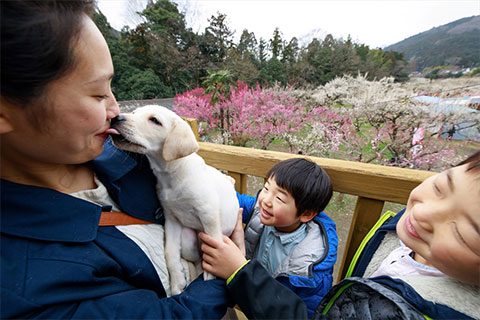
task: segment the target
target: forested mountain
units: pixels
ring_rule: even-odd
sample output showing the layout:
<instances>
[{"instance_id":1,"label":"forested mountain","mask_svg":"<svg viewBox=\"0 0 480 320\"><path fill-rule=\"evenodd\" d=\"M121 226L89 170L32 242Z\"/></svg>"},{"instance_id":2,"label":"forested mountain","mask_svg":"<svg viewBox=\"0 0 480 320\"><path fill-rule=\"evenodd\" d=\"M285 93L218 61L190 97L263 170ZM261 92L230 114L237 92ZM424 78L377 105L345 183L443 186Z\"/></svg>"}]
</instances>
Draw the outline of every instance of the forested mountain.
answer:
<instances>
[{"instance_id":1,"label":"forested mountain","mask_svg":"<svg viewBox=\"0 0 480 320\"><path fill-rule=\"evenodd\" d=\"M395 51L403 53L405 58L415 68L420 71L427 67L446 65L453 65L465 67L480 67L480 15L460 19L452 22L415 35L385 48L386 51Z\"/></svg>"}]
</instances>

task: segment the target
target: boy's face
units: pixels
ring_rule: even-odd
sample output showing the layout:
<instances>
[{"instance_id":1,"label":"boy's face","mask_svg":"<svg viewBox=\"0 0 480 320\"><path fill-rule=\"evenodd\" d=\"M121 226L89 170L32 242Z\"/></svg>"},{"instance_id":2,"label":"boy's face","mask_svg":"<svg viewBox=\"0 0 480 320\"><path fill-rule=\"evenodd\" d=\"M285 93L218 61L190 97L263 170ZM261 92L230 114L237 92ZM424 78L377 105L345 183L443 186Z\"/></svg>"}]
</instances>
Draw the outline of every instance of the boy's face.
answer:
<instances>
[{"instance_id":1,"label":"boy's face","mask_svg":"<svg viewBox=\"0 0 480 320\"><path fill-rule=\"evenodd\" d=\"M467 283L480 285L480 176L475 172L466 172L467 164L444 171L426 180L411 192L407 205L405 213L397 224L397 232L401 240L416 253L416 260L423 262L422 258L426 260L426 264L430 264L449 276Z\"/></svg>"},{"instance_id":2,"label":"boy's face","mask_svg":"<svg viewBox=\"0 0 480 320\"><path fill-rule=\"evenodd\" d=\"M308 214L297 216L297 210L294 197L289 192L277 185L274 177L270 177L259 194L259 204L261 211L260 218L263 225L274 226L278 231L287 233L296 230L301 223L311 220Z\"/></svg>"}]
</instances>

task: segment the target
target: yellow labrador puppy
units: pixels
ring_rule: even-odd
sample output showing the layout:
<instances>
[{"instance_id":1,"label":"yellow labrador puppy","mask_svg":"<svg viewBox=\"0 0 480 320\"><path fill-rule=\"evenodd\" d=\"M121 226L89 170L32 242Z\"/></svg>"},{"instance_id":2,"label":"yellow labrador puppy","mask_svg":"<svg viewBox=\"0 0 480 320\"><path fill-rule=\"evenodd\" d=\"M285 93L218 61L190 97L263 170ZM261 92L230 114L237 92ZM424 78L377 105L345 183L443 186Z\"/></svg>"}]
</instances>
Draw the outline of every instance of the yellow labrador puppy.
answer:
<instances>
[{"instance_id":1,"label":"yellow labrador puppy","mask_svg":"<svg viewBox=\"0 0 480 320\"><path fill-rule=\"evenodd\" d=\"M207 165L204 161L196 152L199 146L189 125L175 113L164 107L156 105L149 105L137 109L131 113L122 114L112 121L112 127L109 131L115 144L118 148L146 155L153 171L157 178L157 193L165 212L165 257L170 276L172 295L180 293L187 284L185 272L189 270L183 270L181 262L181 256L187 260L195 262L197 267L201 267L201 257L197 241L197 232L202 231L220 240L223 234L230 236L236 223L239 206L234 187L224 174L212 167ZM204 279L214 279L213 275L204 273Z\"/></svg>"}]
</instances>

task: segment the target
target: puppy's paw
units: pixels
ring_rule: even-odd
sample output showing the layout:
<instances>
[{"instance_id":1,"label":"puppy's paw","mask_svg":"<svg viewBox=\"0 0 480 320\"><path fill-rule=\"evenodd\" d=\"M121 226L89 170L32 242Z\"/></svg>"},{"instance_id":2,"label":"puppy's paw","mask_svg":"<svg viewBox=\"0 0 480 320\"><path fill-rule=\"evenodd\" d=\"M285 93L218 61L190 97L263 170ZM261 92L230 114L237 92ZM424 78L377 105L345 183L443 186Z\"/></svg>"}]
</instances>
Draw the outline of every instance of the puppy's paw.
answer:
<instances>
[{"instance_id":1,"label":"puppy's paw","mask_svg":"<svg viewBox=\"0 0 480 320\"><path fill-rule=\"evenodd\" d=\"M185 279L181 279L178 281L171 281L171 291L172 295L180 294L184 290L186 286L186 282Z\"/></svg>"},{"instance_id":2,"label":"puppy's paw","mask_svg":"<svg viewBox=\"0 0 480 320\"><path fill-rule=\"evenodd\" d=\"M170 281L171 291L172 295L178 294L184 291L184 290L188 283L189 278L186 277L190 275L187 275L185 272L186 269L188 272L188 262L183 259L181 259L179 265L174 269L170 271Z\"/></svg>"},{"instance_id":3,"label":"puppy's paw","mask_svg":"<svg viewBox=\"0 0 480 320\"><path fill-rule=\"evenodd\" d=\"M215 276L213 274L206 272L204 272L203 276L204 280L211 280L215 279Z\"/></svg>"}]
</instances>

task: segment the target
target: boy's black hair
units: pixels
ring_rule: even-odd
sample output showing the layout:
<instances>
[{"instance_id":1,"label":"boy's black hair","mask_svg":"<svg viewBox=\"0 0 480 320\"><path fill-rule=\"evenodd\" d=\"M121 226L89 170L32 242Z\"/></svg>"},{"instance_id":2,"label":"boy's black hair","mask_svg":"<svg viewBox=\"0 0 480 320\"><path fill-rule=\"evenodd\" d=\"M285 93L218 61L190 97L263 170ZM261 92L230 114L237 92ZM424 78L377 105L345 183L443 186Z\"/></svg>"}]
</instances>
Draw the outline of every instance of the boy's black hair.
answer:
<instances>
[{"instance_id":1,"label":"boy's black hair","mask_svg":"<svg viewBox=\"0 0 480 320\"><path fill-rule=\"evenodd\" d=\"M468 164L468 168L466 170L467 172L471 170L475 170L476 171L480 170L480 150L470 156L466 159L459 163L457 166L462 166L460 165Z\"/></svg>"},{"instance_id":2,"label":"boy's black hair","mask_svg":"<svg viewBox=\"0 0 480 320\"><path fill-rule=\"evenodd\" d=\"M299 216L308 210L312 210L317 213L323 211L331 199L333 191L331 182L329 177L325 170L315 163L302 158L293 158L278 163L270 169L266 176L267 181L270 178L275 179L276 184L290 193L295 200L297 211L297 216Z\"/></svg>"}]
</instances>

